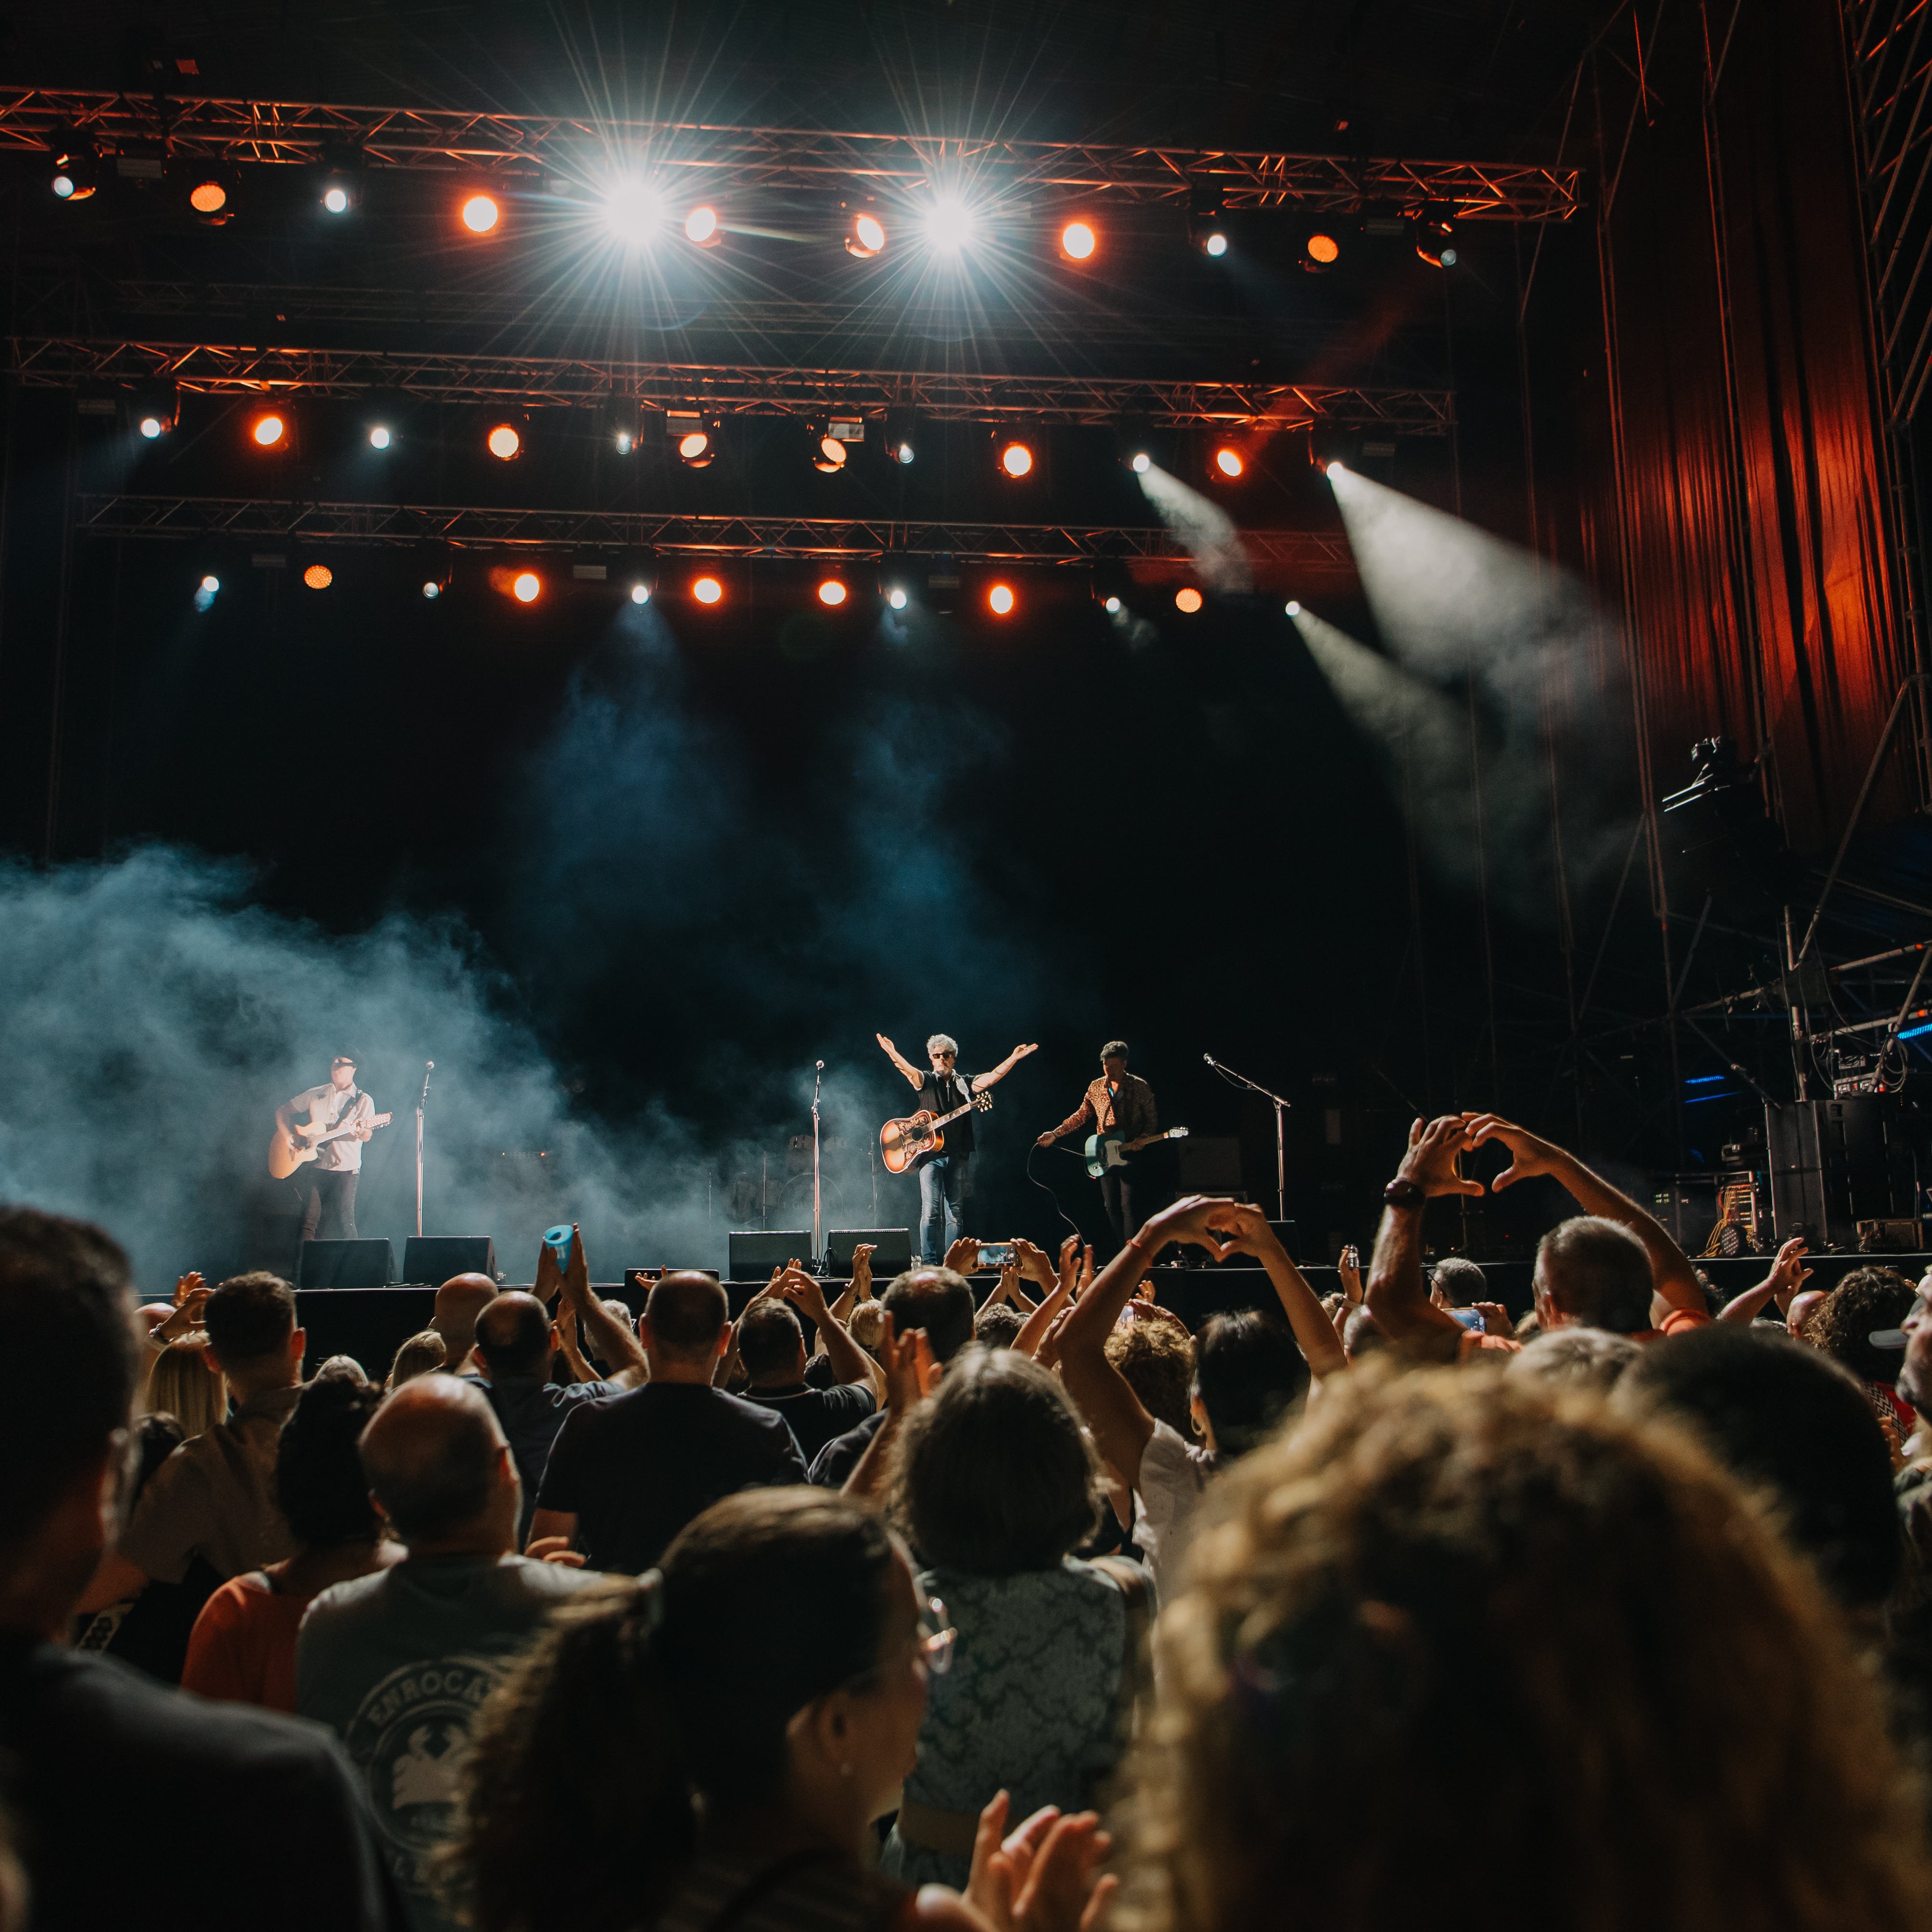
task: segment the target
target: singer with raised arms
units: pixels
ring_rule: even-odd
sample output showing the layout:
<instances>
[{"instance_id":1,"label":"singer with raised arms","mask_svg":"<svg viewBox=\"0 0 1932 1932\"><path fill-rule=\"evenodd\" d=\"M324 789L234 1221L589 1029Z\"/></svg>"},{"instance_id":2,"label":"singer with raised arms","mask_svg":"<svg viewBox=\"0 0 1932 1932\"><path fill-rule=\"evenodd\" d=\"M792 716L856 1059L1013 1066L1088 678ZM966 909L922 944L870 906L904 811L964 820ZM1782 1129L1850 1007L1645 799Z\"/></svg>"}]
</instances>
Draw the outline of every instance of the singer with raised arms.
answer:
<instances>
[{"instance_id":1,"label":"singer with raised arms","mask_svg":"<svg viewBox=\"0 0 1932 1932\"><path fill-rule=\"evenodd\" d=\"M944 1145L916 1156L911 1163L919 1174L921 1202L920 1236L922 1260L938 1264L961 1230L971 1190L971 1172L974 1144L972 1097L998 1083L1022 1059L1037 1050L1036 1044L1020 1045L992 1070L968 1077L956 1074L958 1045L950 1036L936 1033L926 1042L930 1069L918 1069L902 1055L891 1040L881 1032L874 1036L898 1071L917 1091L917 1108L912 1119L929 1120L966 1108L944 1129Z\"/></svg>"}]
</instances>

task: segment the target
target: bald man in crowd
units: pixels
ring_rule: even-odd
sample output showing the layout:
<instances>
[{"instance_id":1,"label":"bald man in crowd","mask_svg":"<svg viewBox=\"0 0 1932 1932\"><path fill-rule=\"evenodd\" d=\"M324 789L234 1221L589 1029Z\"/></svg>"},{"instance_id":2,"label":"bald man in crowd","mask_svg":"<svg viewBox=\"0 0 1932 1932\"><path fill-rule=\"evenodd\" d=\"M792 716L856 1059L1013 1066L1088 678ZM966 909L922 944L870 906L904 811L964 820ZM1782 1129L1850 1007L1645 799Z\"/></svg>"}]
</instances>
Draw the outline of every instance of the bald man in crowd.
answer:
<instances>
[{"instance_id":1,"label":"bald man in crowd","mask_svg":"<svg viewBox=\"0 0 1932 1932\"><path fill-rule=\"evenodd\" d=\"M430 1882L429 1853L453 1814L458 1768L471 1717L510 1661L535 1639L554 1606L601 1578L585 1570L514 1554L521 1498L515 1459L487 1398L473 1383L433 1374L408 1382L389 1396L366 1427L359 1444L364 1476L379 1510L407 1550L406 1560L386 1571L322 1592L302 1624L297 1654L298 1711L334 1729L364 1778L388 1860L419 1930L448 1925Z\"/></svg>"},{"instance_id":2,"label":"bald man in crowd","mask_svg":"<svg viewBox=\"0 0 1932 1932\"><path fill-rule=\"evenodd\" d=\"M650 1381L626 1394L578 1405L568 1417L553 1446L531 1527L532 1541L560 1536L600 1569L637 1574L652 1566L679 1530L713 1502L746 1487L804 1482L806 1466L785 1418L713 1388L712 1378L731 1340L726 1295L718 1282L703 1273L669 1274L652 1287L638 1328Z\"/></svg>"},{"instance_id":3,"label":"bald man in crowd","mask_svg":"<svg viewBox=\"0 0 1932 1932\"><path fill-rule=\"evenodd\" d=\"M471 1359L478 1317L499 1292L496 1284L488 1275L467 1271L450 1278L437 1289L430 1327L442 1337L445 1345L445 1366L450 1374L459 1376L478 1372L478 1365Z\"/></svg>"}]
</instances>

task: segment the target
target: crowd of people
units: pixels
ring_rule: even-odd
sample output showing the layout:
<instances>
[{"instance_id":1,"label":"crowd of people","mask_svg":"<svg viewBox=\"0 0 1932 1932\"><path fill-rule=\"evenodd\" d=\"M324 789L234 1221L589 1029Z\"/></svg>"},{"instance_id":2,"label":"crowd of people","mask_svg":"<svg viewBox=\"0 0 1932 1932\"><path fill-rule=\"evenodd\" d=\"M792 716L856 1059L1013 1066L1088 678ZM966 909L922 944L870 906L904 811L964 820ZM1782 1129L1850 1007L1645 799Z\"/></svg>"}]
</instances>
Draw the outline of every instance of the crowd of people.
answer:
<instances>
[{"instance_id":1,"label":"crowd of people","mask_svg":"<svg viewBox=\"0 0 1932 1932\"><path fill-rule=\"evenodd\" d=\"M22 1207L0 1209L0 1313L26 1360L0 1429L0 1932L67 1930L173 1915L196 1925L544 1932L823 1932L937 1926L1008 1932L1232 1932L1246 1928L1819 1928L1932 1919L1932 1281L1862 1266L1824 1292L1793 1240L1745 1294L1719 1298L1658 1221L1564 1148L1497 1116L1464 1114L1414 1124L1365 1267L1345 1252L1336 1295L1318 1298L1257 1208L1196 1196L1159 1211L1108 1261L1022 1242L985 1294L974 1239L875 1289L865 1249L843 1285L788 1265L736 1314L711 1276L667 1274L638 1316L594 1294L580 1237L563 1265L542 1245L529 1292L459 1276L389 1365L310 1362L289 1286L253 1273L136 1307L126 1256L103 1230ZM1539 1245L1530 1310L1514 1320L1473 1262L1426 1254L1430 1201L1552 1180L1576 1208ZM1272 1302L1190 1328L1157 1299L1154 1258L1174 1244L1258 1264Z\"/></svg>"}]
</instances>

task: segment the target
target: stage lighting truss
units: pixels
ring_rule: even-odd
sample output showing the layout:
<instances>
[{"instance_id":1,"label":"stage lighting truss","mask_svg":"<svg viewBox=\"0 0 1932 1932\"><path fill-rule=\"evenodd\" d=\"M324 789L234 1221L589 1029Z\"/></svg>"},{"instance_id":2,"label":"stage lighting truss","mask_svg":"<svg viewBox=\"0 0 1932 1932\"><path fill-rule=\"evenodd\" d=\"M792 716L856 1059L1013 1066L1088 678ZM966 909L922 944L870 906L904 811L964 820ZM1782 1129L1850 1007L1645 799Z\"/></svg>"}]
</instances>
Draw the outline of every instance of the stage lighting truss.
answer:
<instances>
[{"instance_id":1,"label":"stage lighting truss","mask_svg":"<svg viewBox=\"0 0 1932 1932\"><path fill-rule=\"evenodd\" d=\"M238 171L224 163L214 163L191 168L187 172L185 198L188 208L203 225L213 227L227 224L238 212L240 188Z\"/></svg>"},{"instance_id":2,"label":"stage lighting truss","mask_svg":"<svg viewBox=\"0 0 1932 1932\"><path fill-rule=\"evenodd\" d=\"M871 260L884 253L886 244L886 232L881 211L873 203L845 202L841 205L844 218L843 241L847 252L858 260Z\"/></svg>"},{"instance_id":3,"label":"stage lighting truss","mask_svg":"<svg viewBox=\"0 0 1932 1932\"><path fill-rule=\"evenodd\" d=\"M621 550L694 566L726 558L849 567L886 560L944 556L984 562L992 567L1124 566L1127 560L1184 566L1191 553L1161 524L1079 525L1050 522L905 521L885 518L798 518L334 502L298 502L278 499L128 494L82 496L78 526L87 534L309 544L331 540L431 549L446 544L507 549ZM1340 531L1243 528L1242 544L1256 566L1308 575L1353 574L1354 558Z\"/></svg>"},{"instance_id":4,"label":"stage lighting truss","mask_svg":"<svg viewBox=\"0 0 1932 1932\"><path fill-rule=\"evenodd\" d=\"M48 180L51 191L57 200L76 203L92 197L98 188L100 156L94 141L70 133L56 134L50 143L52 150Z\"/></svg>"},{"instance_id":5,"label":"stage lighting truss","mask_svg":"<svg viewBox=\"0 0 1932 1932\"><path fill-rule=\"evenodd\" d=\"M664 412L665 433L681 460L689 468L702 469L709 466L716 457L719 430L715 419L698 410L671 409Z\"/></svg>"},{"instance_id":6,"label":"stage lighting truss","mask_svg":"<svg viewBox=\"0 0 1932 1932\"><path fill-rule=\"evenodd\" d=\"M832 416L815 419L811 427L814 444L814 466L824 474L838 473L847 467L852 449L865 440L864 419L856 416Z\"/></svg>"},{"instance_id":7,"label":"stage lighting truss","mask_svg":"<svg viewBox=\"0 0 1932 1932\"><path fill-rule=\"evenodd\" d=\"M128 418L142 440L153 442L172 432L178 420L178 394L171 388L138 393L128 406Z\"/></svg>"}]
</instances>

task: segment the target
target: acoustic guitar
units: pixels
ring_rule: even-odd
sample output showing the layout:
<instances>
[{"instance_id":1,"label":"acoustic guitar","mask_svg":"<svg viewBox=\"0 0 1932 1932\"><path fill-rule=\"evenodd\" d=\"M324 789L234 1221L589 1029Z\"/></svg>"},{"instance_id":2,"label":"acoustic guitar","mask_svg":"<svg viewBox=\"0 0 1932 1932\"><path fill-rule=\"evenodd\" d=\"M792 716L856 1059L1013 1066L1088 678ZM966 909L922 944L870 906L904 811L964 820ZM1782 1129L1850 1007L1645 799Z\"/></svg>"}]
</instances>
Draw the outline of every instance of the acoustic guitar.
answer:
<instances>
[{"instance_id":1,"label":"acoustic guitar","mask_svg":"<svg viewBox=\"0 0 1932 1932\"><path fill-rule=\"evenodd\" d=\"M962 1106L937 1118L926 1113L890 1120L880 1130L880 1160L888 1172L896 1174L904 1172L922 1154L939 1151L944 1145L944 1126L969 1112L989 1111L993 1103L991 1093L974 1093Z\"/></svg>"},{"instance_id":2,"label":"acoustic guitar","mask_svg":"<svg viewBox=\"0 0 1932 1932\"><path fill-rule=\"evenodd\" d=\"M1186 1126L1180 1126L1128 1142L1124 1131L1118 1129L1087 1137L1084 1148L1088 1173L1095 1179L1102 1178L1107 1172L1127 1166L1130 1156L1155 1142L1186 1138L1190 1130Z\"/></svg>"},{"instance_id":3,"label":"acoustic guitar","mask_svg":"<svg viewBox=\"0 0 1932 1932\"><path fill-rule=\"evenodd\" d=\"M313 1126L285 1130L278 1125L272 1135L268 1154L268 1171L272 1178L278 1180L290 1178L302 1165L315 1161L321 1146L357 1131L364 1123L350 1121L311 1138L305 1138L314 1132ZM365 1125L373 1129L388 1125L394 1117L389 1112L374 1116Z\"/></svg>"}]
</instances>

